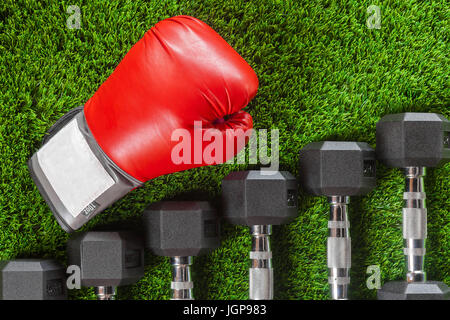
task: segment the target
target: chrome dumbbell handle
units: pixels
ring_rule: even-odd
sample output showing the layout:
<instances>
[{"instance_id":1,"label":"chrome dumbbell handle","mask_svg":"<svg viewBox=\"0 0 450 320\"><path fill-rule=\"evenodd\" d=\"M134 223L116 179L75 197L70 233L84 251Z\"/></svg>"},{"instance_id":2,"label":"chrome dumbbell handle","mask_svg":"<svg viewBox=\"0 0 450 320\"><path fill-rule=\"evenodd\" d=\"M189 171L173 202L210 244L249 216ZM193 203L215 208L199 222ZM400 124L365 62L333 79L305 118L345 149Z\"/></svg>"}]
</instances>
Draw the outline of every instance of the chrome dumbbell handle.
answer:
<instances>
[{"instance_id":1,"label":"chrome dumbbell handle","mask_svg":"<svg viewBox=\"0 0 450 320\"><path fill-rule=\"evenodd\" d=\"M348 288L350 281L351 255L351 240L349 234L349 227L348 214L347 210L349 201L349 197L343 196L334 196L329 197L330 209L330 218L328 222L329 237L327 243L327 261L329 272L329 279L330 295L333 300L348 300Z\"/></svg>"},{"instance_id":2,"label":"chrome dumbbell handle","mask_svg":"<svg viewBox=\"0 0 450 320\"><path fill-rule=\"evenodd\" d=\"M269 300L273 299L273 280L272 257L272 253L270 249L270 245L271 225L255 225L251 227L252 239L252 250L250 253L251 266L249 270L249 300Z\"/></svg>"},{"instance_id":3,"label":"chrome dumbbell handle","mask_svg":"<svg viewBox=\"0 0 450 320\"><path fill-rule=\"evenodd\" d=\"M427 225L427 211L425 202L426 198L423 179L427 170L423 167L407 167L405 170L405 191L403 197L404 201L403 216L403 228L404 252L407 270L406 277L407 282L422 282L426 281L426 274L424 270L424 259L426 251Z\"/></svg>"},{"instance_id":4,"label":"chrome dumbbell handle","mask_svg":"<svg viewBox=\"0 0 450 320\"><path fill-rule=\"evenodd\" d=\"M115 300L115 296L116 292L115 287L111 286L99 286L94 288L94 290L97 297L97 300Z\"/></svg>"},{"instance_id":5,"label":"chrome dumbbell handle","mask_svg":"<svg viewBox=\"0 0 450 320\"><path fill-rule=\"evenodd\" d=\"M172 273L172 280L171 284L172 296L171 300L193 300L193 293L192 295L193 287L193 283L191 280L190 266L192 263L192 257L186 256L177 256L171 257Z\"/></svg>"}]
</instances>

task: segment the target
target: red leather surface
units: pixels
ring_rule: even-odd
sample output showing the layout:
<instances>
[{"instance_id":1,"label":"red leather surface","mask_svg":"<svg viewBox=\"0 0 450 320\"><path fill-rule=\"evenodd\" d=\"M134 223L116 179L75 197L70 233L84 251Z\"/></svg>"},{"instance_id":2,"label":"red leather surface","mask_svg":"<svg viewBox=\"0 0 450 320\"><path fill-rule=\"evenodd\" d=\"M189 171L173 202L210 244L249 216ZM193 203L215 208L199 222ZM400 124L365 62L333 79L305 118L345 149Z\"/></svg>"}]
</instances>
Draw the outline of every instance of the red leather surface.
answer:
<instances>
[{"instance_id":1,"label":"red leather surface","mask_svg":"<svg viewBox=\"0 0 450 320\"><path fill-rule=\"evenodd\" d=\"M217 128L229 144L235 139L224 129L241 128L241 133L252 127L252 117L242 110L256 94L258 86L258 80L254 71L234 49L210 27L196 18L185 16L177 16L159 22L145 34L143 38L134 45L110 76L87 102L84 109L87 122L90 129L101 148L118 166L138 180L143 181L165 174L209 164L204 161L196 164L174 164L171 159L172 148L180 142L171 140L172 132L176 129L183 128L191 132L193 140L194 121L201 121L203 132L207 128ZM202 149L206 148L210 142L203 142ZM222 162L228 160L224 153ZM233 154L238 151L235 147Z\"/></svg>"}]
</instances>

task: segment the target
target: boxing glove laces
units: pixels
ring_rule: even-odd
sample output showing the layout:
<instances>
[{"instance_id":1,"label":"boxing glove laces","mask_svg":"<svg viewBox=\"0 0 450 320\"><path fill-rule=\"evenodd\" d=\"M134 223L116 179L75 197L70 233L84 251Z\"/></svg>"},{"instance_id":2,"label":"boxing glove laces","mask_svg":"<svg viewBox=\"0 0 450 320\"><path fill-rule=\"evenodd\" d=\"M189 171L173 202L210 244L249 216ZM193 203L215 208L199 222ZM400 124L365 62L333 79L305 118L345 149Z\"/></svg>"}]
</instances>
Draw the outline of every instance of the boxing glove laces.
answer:
<instances>
[{"instance_id":1,"label":"boxing glove laces","mask_svg":"<svg viewBox=\"0 0 450 320\"><path fill-rule=\"evenodd\" d=\"M150 179L163 175L200 166L223 163L236 155L245 144L237 143L247 136L253 125L251 116L242 110L256 94L259 82L254 71L238 53L219 35L202 21L188 16L178 16L161 21L145 33L144 37L133 46L109 77L82 107L74 109L55 123L39 150L32 156L28 163L31 175L41 194L51 209L59 224L68 232L78 229L96 215L132 190ZM213 158L202 158L203 152L219 141L224 145L213 152ZM199 141L195 139L196 135L206 135ZM182 144L190 146L179 149Z\"/></svg>"}]
</instances>

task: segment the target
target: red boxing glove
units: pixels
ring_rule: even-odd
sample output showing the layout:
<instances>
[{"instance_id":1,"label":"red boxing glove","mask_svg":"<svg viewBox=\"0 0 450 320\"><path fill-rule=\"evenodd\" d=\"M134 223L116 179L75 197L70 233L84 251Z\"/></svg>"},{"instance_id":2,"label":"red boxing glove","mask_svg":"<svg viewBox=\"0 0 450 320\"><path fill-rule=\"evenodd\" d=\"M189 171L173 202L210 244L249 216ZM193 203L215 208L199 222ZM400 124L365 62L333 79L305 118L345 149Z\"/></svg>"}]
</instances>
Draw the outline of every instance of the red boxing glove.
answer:
<instances>
[{"instance_id":1,"label":"red boxing glove","mask_svg":"<svg viewBox=\"0 0 450 320\"><path fill-rule=\"evenodd\" d=\"M187 16L179 16L161 21L148 31L142 39L133 46L112 74L78 113L74 112L60 119L52 129L51 136L28 162L34 180L61 226L67 231L76 230L98 213L134 188L148 180L161 175L204 165L222 163L235 155L244 144L235 145L235 141L243 141L252 127L252 117L242 110L256 94L258 83L257 77L253 70L231 46L212 29L200 20ZM220 145L211 153L211 146L214 142ZM204 158L205 153L213 156Z\"/></svg>"}]
</instances>

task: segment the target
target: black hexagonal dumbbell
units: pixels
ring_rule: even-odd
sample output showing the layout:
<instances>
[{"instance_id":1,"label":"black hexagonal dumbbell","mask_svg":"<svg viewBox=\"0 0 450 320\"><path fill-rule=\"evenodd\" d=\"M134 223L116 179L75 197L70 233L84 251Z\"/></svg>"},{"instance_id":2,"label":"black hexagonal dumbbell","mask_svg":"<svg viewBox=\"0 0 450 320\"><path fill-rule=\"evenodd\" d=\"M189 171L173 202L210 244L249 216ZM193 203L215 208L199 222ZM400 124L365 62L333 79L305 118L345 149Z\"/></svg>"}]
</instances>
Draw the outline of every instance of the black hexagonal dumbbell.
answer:
<instances>
[{"instance_id":1,"label":"black hexagonal dumbbell","mask_svg":"<svg viewBox=\"0 0 450 320\"><path fill-rule=\"evenodd\" d=\"M251 266L249 272L249 296L250 300L273 299L273 284L272 253L270 247L271 226L287 223L297 215L297 183L295 177L285 171L275 171L254 170L250 171L233 172L222 180L222 202L224 218L233 224L249 226L252 234L252 249L250 253Z\"/></svg>"},{"instance_id":2,"label":"black hexagonal dumbbell","mask_svg":"<svg viewBox=\"0 0 450 320\"><path fill-rule=\"evenodd\" d=\"M376 184L375 169L375 152L368 144L360 142L342 142L326 141L324 142L314 142L309 144L300 151L299 163L300 167L300 181L303 188L309 193L328 197L330 205L330 217L328 224L329 236L327 242L327 263L329 271L329 281L331 299L342 300L348 299L348 288L350 281L351 255L351 242L349 232L348 210L349 196L364 195L374 188Z\"/></svg>"},{"instance_id":3,"label":"black hexagonal dumbbell","mask_svg":"<svg viewBox=\"0 0 450 320\"><path fill-rule=\"evenodd\" d=\"M65 268L60 264L54 260L38 259L18 259L16 260L4 261L0 262L0 298L3 300L62 300L67 299L66 280L66 275Z\"/></svg>"},{"instance_id":4,"label":"black hexagonal dumbbell","mask_svg":"<svg viewBox=\"0 0 450 320\"><path fill-rule=\"evenodd\" d=\"M407 269L406 282L400 281L386 283L378 292L378 300L432 299L448 299L450 295L448 286L441 282L427 281L424 269L425 245L427 234L427 211L425 203L426 195L424 185L425 167L435 167L450 161L450 123L443 115L431 113L401 113L384 116L377 124L376 129L377 146L376 151L378 160L390 167L403 168L406 177L405 184L406 188L403 197L404 202L403 215L403 235L405 247L404 251Z\"/></svg>"},{"instance_id":5,"label":"black hexagonal dumbbell","mask_svg":"<svg viewBox=\"0 0 450 320\"><path fill-rule=\"evenodd\" d=\"M171 284L172 296L172 300L193 300L193 282L191 281L190 266L192 262L192 257L204 254L218 247L220 243L219 234L219 222L216 210L207 202L201 201L163 201L149 206L143 213L143 220L146 231L145 242L145 246L152 251L156 255L169 257L172 265L172 280Z\"/></svg>"},{"instance_id":6,"label":"black hexagonal dumbbell","mask_svg":"<svg viewBox=\"0 0 450 320\"><path fill-rule=\"evenodd\" d=\"M128 231L116 231L112 232L102 231L97 232L93 231L74 235L67 243L68 261L69 265L74 265L80 268L81 285L85 287L95 287L95 292L99 300L115 300L116 286L128 285L133 283L140 279L144 274L144 251L143 240L139 235L134 232Z\"/></svg>"}]
</instances>

